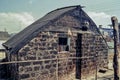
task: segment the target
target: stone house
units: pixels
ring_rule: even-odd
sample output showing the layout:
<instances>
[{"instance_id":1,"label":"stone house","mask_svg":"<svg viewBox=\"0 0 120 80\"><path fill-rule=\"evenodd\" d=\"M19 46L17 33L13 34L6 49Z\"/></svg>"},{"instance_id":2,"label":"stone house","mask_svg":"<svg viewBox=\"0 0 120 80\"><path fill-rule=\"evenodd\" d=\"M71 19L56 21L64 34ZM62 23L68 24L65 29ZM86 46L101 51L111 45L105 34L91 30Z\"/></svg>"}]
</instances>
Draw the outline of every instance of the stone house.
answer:
<instances>
[{"instance_id":1,"label":"stone house","mask_svg":"<svg viewBox=\"0 0 120 80\"><path fill-rule=\"evenodd\" d=\"M101 34L99 30L96 25L88 15L83 11L81 6L77 5L78 6L72 6L61 8L55 10L50 12L43 17L24 29L22 31L11 38L6 42L2 45L6 48L6 53L7 55L6 60L10 62L13 61L18 61L18 63L15 63L7 65L7 77L13 80L70 80L68 76L72 75L74 78L78 78L79 79L88 76L94 75L96 71L96 65L98 71L100 68L107 67L108 61L107 57L108 55L108 51L107 46L105 42L101 36ZM89 26L87 23L87 26L85 22L89 22Z\"/></svg>"}]
</instances>

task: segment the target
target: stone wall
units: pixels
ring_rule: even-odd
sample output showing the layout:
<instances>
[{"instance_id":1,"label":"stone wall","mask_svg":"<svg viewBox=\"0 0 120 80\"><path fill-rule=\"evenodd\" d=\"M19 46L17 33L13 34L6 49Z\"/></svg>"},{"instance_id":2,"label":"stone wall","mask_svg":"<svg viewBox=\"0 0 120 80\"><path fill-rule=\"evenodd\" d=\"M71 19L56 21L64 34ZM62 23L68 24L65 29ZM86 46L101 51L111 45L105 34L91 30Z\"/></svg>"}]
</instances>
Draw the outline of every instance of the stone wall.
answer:
<instances>
[{"instance_id":1,"label":"stone wall","mask_svg":"<svg viewBox=\"0 0 120 80\"><path fill-rule=\"evenodd\" d=\"M73 36L71 37L70 44L70 49L69 51L65 51L57 52L59 51L58 38L61 37L67 37L67 34L65 33L51 32L41 32L33 39L21 49L19 51L15 58L15 54L11 54L12 61L17 61L15 60L22 61L32 60L33 61L24 62L17 64L12 64L12 65L11 69L12 72L10 73L14 72L12 76L11 74L12 78L14 75L15 80L57 80L57 78L60 80L71 80L68 76L72 75L73 77L71 78L75 78L76 68L76 58L75 60L76 54L76 45L77 33L73 33ZM92 73L94 76L95 72L95 66L97 62L98 67L103 67L103 65L106 65L107 67L107 49L100 36L96 36L90 33L80 33L82 34L81 43L81 57L87 57L91 56L93 57L89 58L80 59L82 64L80 68L82 73L81 77L83 78L86 76L90 76ZM97 58L95 57L96 55L97 57ZM12 68L12 67L16 67L14 68ZM52 60L49 60L50 59Z\"/></svg>"},{"instance_id":2,"label":"stone wall","mask_svg":"<svg viewBox=\"0 0 120 80\"><path fill-rule=\"evenodd\" d=\"M81 49L76 51L78 51L78 54L80 50L80 54L82 55L80 55L82 58L80 61L81 66L80 64L81 71L80 69L81 73L81 78L85 78L89 76L95 75L96 74L96 70L97 68L97 72L100 68L103 68L108 67L108 50L106 45L103 41L102 37L98 35L96 35L85 33L87 34L81 34L81 37L80 38L82 39L81 42L78 43L82 45L80 46L81 45L77 46L75 46L79 49L81 46Z\"/></svg>"},{"instance_id":3,"label":"stone wall","mask_svg":"<svg viewBox=\"0 0 120 80\"><path fill-rule=\"evenodd\" d=\"M7 79L8 76L5 74L7 74L6 69L7 69L6 64L0 64L0 80L3 79ZM6 62L6 60L5 59L1 59L0 62L1 63Z\"/></svg>"},{"instance_id":4,"label":"stone wall","mask_svg":"<svg viewBox=\"0 0 120 80\"><path fill-rule=\"evenodd\" d=\"M69 72L70 71L72 71L75 65L75 63L71 60L66 59L71 56L75 56L75 52L75 49L72 49L72 46L71 48L71 52L62 52L58 52L58 37L67 37L66 32L64 35L60 35L64 33L48 32L42 32L38 34L38 36L33 39L18 52L18 60L22 61L25 60L39 60L46 59L50 59L52 60L40 61L35 62L23 63L19 64L19 71L18 69L19 73L19 79L26 80L26 79L29 80L57 80L57 75L58 77L58 78L62 78L63 79L61 76L65 74L69 74ZM71 43L73 46L73 42L71 39ZM60 58L65 58L63 59L58 59ZM74 53L70 53L73 52L74 52ZM70 70L68 71L66 70Z\"/></svg>"}]
</instances>

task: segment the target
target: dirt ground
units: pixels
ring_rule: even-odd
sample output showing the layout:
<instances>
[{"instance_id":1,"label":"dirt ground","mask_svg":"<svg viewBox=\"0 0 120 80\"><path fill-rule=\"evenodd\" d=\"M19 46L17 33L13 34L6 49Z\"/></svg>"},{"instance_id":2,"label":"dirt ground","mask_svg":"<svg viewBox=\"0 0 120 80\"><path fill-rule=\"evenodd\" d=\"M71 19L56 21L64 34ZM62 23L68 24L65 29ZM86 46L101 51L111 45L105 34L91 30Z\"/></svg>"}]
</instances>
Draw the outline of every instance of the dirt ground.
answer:
<instances>
[{"instance_id":1,"label":"dirt ground","mask_svg":"<svg viewBox=\"0 0 120 80\"><path fill-rule=\"evenodd\" d=\"M113 80L114 75L113 66L113 55L115 54L111 53L113 54L109 54L108 60L109 58L108 70L107 68L105 73L101 73L99 71L97 75L99 75L97 77L99 78L96 80ZM118 64L120 65L120 55L119 53ZM119 67L119 72L120 70L120 66ZM120 49L118 52L120 53ZM94 80L96 79L92 79L90 80ZM120 75L120 74L119 73L119 75Z\"/></svg>"}]
</instances>

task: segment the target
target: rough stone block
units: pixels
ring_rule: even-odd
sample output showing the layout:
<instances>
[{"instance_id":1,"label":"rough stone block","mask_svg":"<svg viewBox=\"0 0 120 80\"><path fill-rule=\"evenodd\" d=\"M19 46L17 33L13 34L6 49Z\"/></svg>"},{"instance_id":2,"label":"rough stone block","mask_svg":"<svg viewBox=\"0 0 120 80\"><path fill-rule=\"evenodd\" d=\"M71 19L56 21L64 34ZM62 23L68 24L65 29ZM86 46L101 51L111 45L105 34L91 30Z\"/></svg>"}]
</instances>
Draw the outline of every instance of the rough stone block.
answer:
<instances>
[{"instance_id":1,"label":"rough stone block","mask_svg":"<svg viewBox=\"0 0 120 80\"><path fill-rule=\"evenodd\" d=\"M39 71L41 69L40 66L34 66L34 71Z\"/></svg>"},{"instance_id":2,"label":"rough stone block","mask_svg":"<svg viewBox=\"0 0 120 80\"><path fill-rule=\"evenodd\" d=\"M32 63L34 64L32 65L42 65L44 63L41 61L37 61Z\"/></svg>"},{"instance_id":3,"label":"rough stone block","mask_svg":"<svg viewBox=\"0 0 120 80\"><path fill-rule=\"evenodd\" d=\"M25 72L29 72L33 70L31 66L30 67L26 67L24 68Z\"/></svg>"},{"instance_id":4,"label":"rough stone block","mask_svg":"<svg viewBox=\"0 0 120 80\"><path fill-rule=\"evenodd\" d=\"M19 66L24 66L22 67L26 66L30 66L31 64L31 62L22 62L24 63L19 63Z\"/></svg>"},{"instance_id":5,"label":"rough stone block","mask_svg":"<svg viewBox=\"0 0 120 80\"><path fill-rule=\"evenodd\" d=\"M20 79L25 79L30 77L30 75L28 74L22 74L21 76L20 74Z\"/></svg>"},{"instance_id":6,"label":"rough stone block","mask_svg":"<svg viewBox=\"0 0 120 80\"><path fill-rule=\"evenodd\" d=\"M36 60L36 57L34 56L27 56L27 60Z\"/></svg>"}]
</instances>

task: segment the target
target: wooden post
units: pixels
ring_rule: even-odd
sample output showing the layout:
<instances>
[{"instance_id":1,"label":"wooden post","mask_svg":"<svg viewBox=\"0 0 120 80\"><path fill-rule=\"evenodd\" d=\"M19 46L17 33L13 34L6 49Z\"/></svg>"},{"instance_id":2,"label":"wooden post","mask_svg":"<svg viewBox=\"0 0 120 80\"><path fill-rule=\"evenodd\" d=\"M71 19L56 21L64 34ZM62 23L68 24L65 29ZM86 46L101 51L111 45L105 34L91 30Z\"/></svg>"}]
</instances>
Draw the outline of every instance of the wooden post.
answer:
<instances>
[{"instance_id":1,"label":"wooden post","mask_svg":"<svg viewBox=\"0 0 120 80\"><path fill-rule=\"evenodd\" d=\"M96 69L95 80L97 80L97 65L98 67L97 62L98 62L97 57L97 53L95 56L95 61L96 59L95 63L96 61L95 67L96 65Z\"/></svg>"},{"instance_id":2,"label":"wooden post","mask_svg":"<svg viewBox=\"0 0 120 80\"><path fill-rule=\"evenodd\" d=\"M82 71L81 73L82 66L80 57L82 57L82 50L81 52L82 48L82 34L77 33L79 34L77 34L76 47L76 58L80 58L78 59L76 59L76 80L81 80L81 76L82 77L81 75Z\"/></svg>"},{"instance_id":3,"label":"wooden post","mask_svg":"<svg viewBox=\"0 0 120 80\"><path fill-rule=\"evenodd\" d=\"M116 17L114 15L112 18L111 16L112 26L113 24L113 28L114 42L114 52L113 61L114 75L114 80L119 80L119 70L118 57L117 44L119 40L119 39L118 35L119 37L118 32L119 34L118 29L119 31L118 26L118 21Z\"/></svg>"}]
</instances>

